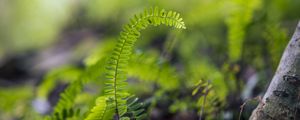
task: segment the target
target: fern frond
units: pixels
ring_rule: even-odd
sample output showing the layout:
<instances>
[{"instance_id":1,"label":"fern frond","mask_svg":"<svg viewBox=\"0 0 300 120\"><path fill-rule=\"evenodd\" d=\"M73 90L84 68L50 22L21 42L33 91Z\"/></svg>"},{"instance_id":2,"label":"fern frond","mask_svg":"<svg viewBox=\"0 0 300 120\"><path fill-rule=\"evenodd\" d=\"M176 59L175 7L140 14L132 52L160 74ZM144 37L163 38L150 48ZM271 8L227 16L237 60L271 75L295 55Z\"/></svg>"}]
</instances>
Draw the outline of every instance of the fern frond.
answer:
<instances>
[{"instance_id":1,"label":"fern frond","mask_svg":"<svg viewBox=\"0 0 300 120\"><path fill-rule=\"evenodd\" d=\"M78 93L80 93L82 91L83 85L82 81L79 79L74 82L68 87L66 89L63 93L60 94L60 99L58 103L56 105L54 109L54 114L59 113L65 109L69 109L73 108L74 101Z\"/></svg>"},{"instance_id":2,"label":"fern frond","mask_svg":"<svg viewBox=\"0 0 300 120\"><path fill-rule=\"evenodd\" d=\"M78 67L68 66L64 66L59 68L51 70L52 71L48 72L42 83L42 84L37 87L37 97L40 99L44 99L46 100L49 93L55 86L58 80L66 82L66 83L75 81L82 72L82 70L77 68Z\"/></svg>"},{"instance_id":3,"label":"fern frond","mask_svg":"<svg viewBox=\"0 0 300 120\"><path fill-rule=\"evenodd\" d=\"M115 115L116 119L128 119L123 116L127 111L126 99L129 95L126 89L127 84L126 80L127 78L126 67L128 66L128 62L135 42L140 36L140 31L146 28L147 26L152 25L156 26L162 24L169 26L174 26L175 28L184 29L186 28L184 23L177 12L170 11L166 11L157 7L153 8L151 8L144 11L144 13L137 15L135 15L133 19L130 19L130 23L124 26L117 44L114 50L107 63L106 70L106 78L105 95L113 99L113 103L108 103L114 105Z\"/></svg>"},{"instance_id":4,"label":"fern frond","mask_svg":"<svg viewBox=\"0 0 300 120\"><path fill-rule=\"evenodd\" d=\"M200 80L195 86L195 88L192 93L193 96L198 96L197 105L198 106L200 107L199 111L200 115L198 116L202 117L205 112L207 114L206 118L209 119L216 119L214 115L213 114L218 112L223 106L223 102L220 99L215 88L214 87L212 83L211 85L211 81L206 81Z\"/></svg>"},{"instance_id":5,"label":"fern frond","mask_svg":"<svg viewBox=\"0 0 300 120\"><path fill-rule=\"evenodd\" d=\"M125 116L126 116L134 120L141 120L145 119L146 115L145 112L144 105L145 104L138 102L138 98L133 97L129 97L127 100L127 105L128 107L127 112Z\"/></svg>"},{"instance_id":6,"label":"fern frond","mask_svg":"<svg viewBox=\"0 0 300 120\"><path fill-rule=\"evenodd\" d=\"M80 111L79 109L75 110L70 108L71 109L63 109L62 112L58 113L57 111L53 116L48 116L44 119L47 120L78 120L80 116L79 115Z\"/></svg>"},{"instance_id":7,"label":"fern frond","mask_svg":"<svg viewBox=\"0 0 300 120\"><path fill-rule=\"evenodd\" d=\"M113 104L108 104L109 100L110 99L104 96L101 97L98 97L96 101L96 106L95 106L91 109L91 113L84 119L87 120L107 120L112 119L111 116L113 116L114 112L114 111L115 110L111 109Z\"/></svg>"},{"instance_id":8,"label":"fern frond","mask_svg":"<svg viewBox=\"0 0 300 120\"><path fill-rule=\"evenodd\" d=\"M78 77L82 74L83 71L82 70L72 66L65 66L53 70L47 74L41 85L37 87L37 100L47 101L47 96L49 93L55 86L58 80L63 81L68 83L68 82L72 83L77 81ZM63 95L63 100L64 102L57 106L59 106L60 107L56 107L53 115L48 117L47 119L54 120L62 120L66 118L66 117L71 118L75 116L77 114L73 114L73 110L74 111L71 107L66 107L68 106L72 106L72 103L64 101L66 99L71 99L75 97L73 97L69 98L70 95L66 96L67 95Z\"/></svg>"},{"instance_id":9,"label":"fern frond","mask_svg":"<svg viewBox=\"0 0 300 120\"><path fill-rule=\"evenodd\" d=\"M52 115L51 116L53 119L55 116L55 114L60 114L66 109L74 109L74 102L78 94L79 94L82 92L84 84L92 80L98 80L98 77L102 75L98 73L102 73L103 71L102 69L104 65L104 59L101 59L96 63L90 66L84 71L81 74L78 78L74 81L65 89L63 93L60 94L60 98L54 109L54 111Z\"/></svg>"}]
</instances>

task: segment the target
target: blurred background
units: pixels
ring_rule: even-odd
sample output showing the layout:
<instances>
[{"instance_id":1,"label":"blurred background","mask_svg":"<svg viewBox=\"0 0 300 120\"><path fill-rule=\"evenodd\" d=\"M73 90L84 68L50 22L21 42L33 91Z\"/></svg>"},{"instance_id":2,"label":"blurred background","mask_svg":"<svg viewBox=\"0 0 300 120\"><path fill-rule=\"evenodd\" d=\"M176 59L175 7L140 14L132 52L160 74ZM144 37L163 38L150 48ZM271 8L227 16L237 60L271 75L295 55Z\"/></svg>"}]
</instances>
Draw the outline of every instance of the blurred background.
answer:
<instances>
[{"instance_id":1,"label":"blurred background","mask_svg":"<svg viewBox=\"0 0 300 120\"><path fill-rule=\"evenodd\" d=\"M60 92L84 69L96 61L109 55L115 44L123 25L129 22L129 18L149 7L154 6L179 12L188 29L178 30L164 26L152 27L142 31L142 37L137 41L129 71L129 90L151 106L147 110L150 119L190 120L202 118L207 119L248 119L259 100L254 100L255 96L263 95L276 69L282 53L294 30L300 17L300 0L143 0L19 0L0 0L0 120L38 119L50 113L58 100ZM80 95L82 99L78 99L78 104L86 103L87 99L94 102L96 95L92 92ZM197 96L197 91L204 89L198 83L212 84L211 94L199 93ZM99 87L91 85L85 88L89 91L99 91ZM239 108L245 101L249 101L243 108L242 113ZM202 104L203 99L208 99L206 104ZM89 106L82 110L83 112L88 110ZM100 86L103 81L98 81Z\"/></svg>"}]
</instances>

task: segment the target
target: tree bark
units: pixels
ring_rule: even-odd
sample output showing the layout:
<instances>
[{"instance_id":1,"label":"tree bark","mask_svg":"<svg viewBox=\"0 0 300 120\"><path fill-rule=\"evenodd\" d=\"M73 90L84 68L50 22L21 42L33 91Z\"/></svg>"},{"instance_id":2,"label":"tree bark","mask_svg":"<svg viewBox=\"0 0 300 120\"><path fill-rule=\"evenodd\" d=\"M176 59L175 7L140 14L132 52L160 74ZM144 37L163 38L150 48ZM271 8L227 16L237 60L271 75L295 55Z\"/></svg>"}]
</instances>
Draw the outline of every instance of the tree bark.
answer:
<instances>
[{"instance_id":1,"label":"tree bark","mask_svg":"<svg viewBox=\"0 0 300 120\"><path fill-rule=\"evenodd\" d=\"M287 46L284 52L276 72L262 100L257 107L252 113L250 120L300 120L300 105L299 101L300 95L300 20L294 34Z\"/></svg>"}]
</instances>

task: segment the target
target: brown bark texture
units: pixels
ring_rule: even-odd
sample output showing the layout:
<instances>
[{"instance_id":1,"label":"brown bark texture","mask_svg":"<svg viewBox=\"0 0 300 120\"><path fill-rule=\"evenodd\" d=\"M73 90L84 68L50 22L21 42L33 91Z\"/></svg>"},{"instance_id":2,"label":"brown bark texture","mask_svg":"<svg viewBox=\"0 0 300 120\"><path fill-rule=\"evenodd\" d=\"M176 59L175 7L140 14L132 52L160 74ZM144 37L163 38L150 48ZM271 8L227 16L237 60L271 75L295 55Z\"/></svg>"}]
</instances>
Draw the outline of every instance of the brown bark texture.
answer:
<instances>
[{"instance_id":1,"label":"brown bark texture","mask_svg":"<svg viewBox=\"0 0 300 120\"><path fill-rule=\"evenodd\" d=\"M285 49L278 67L269 86L267 91L264 96L262 100L257 107L252 113L250 120L300 120L300 63L300 21L299 21L294 34L290 41Z\"/></svg>"}]
</instances>

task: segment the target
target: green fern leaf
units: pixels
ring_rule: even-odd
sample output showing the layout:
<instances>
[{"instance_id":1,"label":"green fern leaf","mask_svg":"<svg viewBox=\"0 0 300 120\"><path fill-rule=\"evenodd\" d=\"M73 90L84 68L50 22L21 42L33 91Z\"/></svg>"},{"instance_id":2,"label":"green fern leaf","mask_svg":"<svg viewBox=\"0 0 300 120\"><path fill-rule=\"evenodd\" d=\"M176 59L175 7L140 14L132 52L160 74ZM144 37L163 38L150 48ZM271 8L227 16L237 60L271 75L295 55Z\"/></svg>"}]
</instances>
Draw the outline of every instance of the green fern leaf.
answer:
<instances>
[{"instance_id":1,"label":"green fern leaf","mask_svg":"<svg viewBox=\"0 0 300 120\"><path fill-rule=\"evenodd\" d=\"M124 26L122 32L120 32L120 36L117 44L114 50L107 63L106 68L106 80L107 78L105 89L105 95L113 99L113 102L107 104L113 104L115 112L115 119L127 119L127 117L123 116L127 111L128 107L126 103L126 99L129 95L126 89L127 83L126 81L127 77L126 67L128 66L128 62L134 46L135 41L139 38L141 30L145 29L147 26L152 25L157 26L163 24L170 26L174 26L175 28L184 29L186 28L184 23L180 17L178 13L170 11L166 11L157 7L153 8L151 7L150 9L146 9L143 14L135 15L133 19L130 19L130 23ZM97 114L96 112L91 114Z\"/></svg>"},{"instance_id":2,"label":"green fern leaf","mask_svg":"<svg viewBox=\"0 0 300 120\"><path fill-rule=\"evenodd\" d=\"M107 104L109 100L107 97L103 96L102 97L98 97L96 101L96 106L93 107L91 111L92 114L89 114L85 120L109 120L113 118L111 117L114 113L113 109L110 109L114 106L110 106L113 104ZM95 114L92 113L97 113Z\"/></svg>"},{"instance_id":3,"label":"green fern leaf","mask_svg":"<svg viewBox=\"0 0 300 120\"><path fill-rule=\"evenodd\" d=\"M53 113L55 114L53 116L49 116L45 117L45 120L78 120L80 118L80 114L79 116L80 111L78 108L77 110L71 109L63 109L62 112L58 113L60 112Z\"/></svg>"},{"instance_id":4,"label":"green fern leaf","mask_svg":"<svg viewBox=\"0 0 300 120\"><path fill-rule=\"evenodd\" d=\"M127 102L127 106L128 106L127 112L125 116L135 120L141 120L145 119L146 115L144 112L145 112L144 107L143 109L144 105L143 103L139 103L138 100L138 98L130 97L127 99L128 104Z\"/></svg>"}]
</instances>

